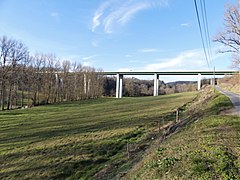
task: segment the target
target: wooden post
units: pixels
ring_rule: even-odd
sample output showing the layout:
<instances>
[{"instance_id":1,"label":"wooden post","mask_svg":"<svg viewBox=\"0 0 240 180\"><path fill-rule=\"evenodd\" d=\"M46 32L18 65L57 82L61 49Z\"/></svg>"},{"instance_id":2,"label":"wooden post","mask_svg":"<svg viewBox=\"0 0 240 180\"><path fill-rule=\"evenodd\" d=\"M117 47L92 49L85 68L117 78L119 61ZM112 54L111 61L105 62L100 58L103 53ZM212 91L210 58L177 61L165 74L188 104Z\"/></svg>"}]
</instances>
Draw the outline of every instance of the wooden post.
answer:
<instances>
[{"instance_id":1,"label":"wooden post","mask_svg":"<svg viewBox=\"0 0 240 180\"><path fill-rule=\"evenodd\" d=\"M164 118L163 120L163 128L164 126L165 124ZM165 129L164 127L163 129L163 133L165 134Z\"/></svg>"},{"instance_id":2,"label":"wooden post","mask_svg":"<svg viewBox=\"0 0 240 180\"><path fill-rule=\"evenodd\" d=\"M160 119L158 122L158 132L160 135Z\"/></svg>"},{"instance_id":3,"label":"wooden post","mask_svg":"<svg viewBox=\"0 0 240 180\"><path fill-rule=\"evenodd\" d=\"M129 147L129 143L127 143L127 150L128 160L130 157L130 152Z\"/></svg>"},{"instance_id":4,"label":"wooden post","mask_svg":"<svg viewBox=\"0 0 240 180\"><path fill-rule=\"evenodd\" d=\"M176 122L179 122L179 110L177 108L176 113Z\"/></svg>"}]
</instances>

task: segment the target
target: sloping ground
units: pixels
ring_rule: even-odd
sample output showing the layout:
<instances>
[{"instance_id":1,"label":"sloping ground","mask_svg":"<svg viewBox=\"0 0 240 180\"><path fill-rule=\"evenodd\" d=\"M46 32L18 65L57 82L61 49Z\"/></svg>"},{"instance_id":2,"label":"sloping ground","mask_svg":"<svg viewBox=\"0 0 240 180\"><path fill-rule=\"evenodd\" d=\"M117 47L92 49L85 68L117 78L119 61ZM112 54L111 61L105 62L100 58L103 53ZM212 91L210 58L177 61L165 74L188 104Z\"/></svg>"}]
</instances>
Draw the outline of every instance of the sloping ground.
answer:
<instances>
[{"instance_id":1,"label":"sloping ground","mask_svg":"<svg viewBox=\"0 0 240 180\"><path fill-rule=\"evenodd\" d=\"M219 84L218 85L224 90L232 92L238 94L240 94L240 71L239 73L232 76L223 77L225 78L219 80Z\"/></svg>"},{"instance_id":2,"label":"sloping ground","mask_svg":"<svg viewBox=\"0 0 240 180\"><path fill-rule=\"evenodd\" d=\"M220 111L231 106L228 98L218 93L213 96L208 94L214 93L207 91L202 93L194 103L189 106L191 107L197 105L201 111L205 113L197 113L196 108L191 110L193 116L187 119L191 121L192 119L194 123L186 125L180 132L170 136L162 142L158 140L141 162L136 165L124 178L127 179L239 179L240 177L240 130L240 118L235 116L225 116L217 115Z\"/></svg>"},{"instance_id":3,"label":"sloping ground","mask_svg":"<svg viewBox=\"0 0 240 180\"><path fill-rule=\"evenodd\" d=\"M123 169L131 165L128 163L133 154L132 147L127 151L128 144L136 144L143 139L147 139L152 132L156 127L156 120L160 120L164 117L166 123L174 119L173 112L175 109L192 100L196 95L195 91L194 93L183 93L154 97L128 98L119 99L107 98L98 99L36 107L30 109L16 110L0 112L0 179L64 179L68 178L77 179L84 179L109 178L114 176L124 163L128 164ZM145 144L142 146L136 146L144 149Z\"/></svg>"}]
</instances>

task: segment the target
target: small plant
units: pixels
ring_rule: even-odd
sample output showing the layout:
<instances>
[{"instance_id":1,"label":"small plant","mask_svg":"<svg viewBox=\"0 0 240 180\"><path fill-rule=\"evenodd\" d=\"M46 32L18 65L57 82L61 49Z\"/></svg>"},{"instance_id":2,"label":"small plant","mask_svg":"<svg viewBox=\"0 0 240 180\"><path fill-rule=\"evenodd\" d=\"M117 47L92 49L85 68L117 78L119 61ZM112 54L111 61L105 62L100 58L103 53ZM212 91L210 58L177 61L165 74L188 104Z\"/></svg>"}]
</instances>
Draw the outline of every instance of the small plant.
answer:
<instances>
[{"instance_id":1,"label":"small plant","mask_svg":"<svg viewBox=\"0 0 240 180\"><path fill-rule=\"evenodd\" d=\"M174 165L176 161L180 160L174 157L167 157L165 158L164 158L160 160L157 161L158 166L159 168L164 170Z\"/></svg>"},{"instance_id":2,"label":"small plant","mask_svg":"<svg viewBox=\"0 0 240 180\"><path fill-rule=\"evenodd\" d=\"M156 154L160 156L161 155L162 155L164 150L166 150L166 148L160 147L156 150Z\"/></svg>"},{"instance_id":3,"label":"small plant","mask_svg":"<svg viewBox=\"0 0 240 180\"><path fill-rule=\"evenodd\" d=\"M235 162L237 158L234 155L229 152L228 148L222 146L216 147L208 147L210 146L206 147L202 150L198 150L192 153L192 171L202 177L209 177L209 175L215 176L218 177L225 179L235 179L240 176L238 174L238 169L236 166L236 162Z\"/></svg>"},{"instance_id":4,"label":"small plant","mask_svg":"<svg viewBox=\"0 0 240 180\"><path fill-rule=\"evenodd\" d=\"M149 169L153 168L157 168L158 166L157 161L154 161L154 160L144 165L145 168Z\"/></svg>"}]
</instances>

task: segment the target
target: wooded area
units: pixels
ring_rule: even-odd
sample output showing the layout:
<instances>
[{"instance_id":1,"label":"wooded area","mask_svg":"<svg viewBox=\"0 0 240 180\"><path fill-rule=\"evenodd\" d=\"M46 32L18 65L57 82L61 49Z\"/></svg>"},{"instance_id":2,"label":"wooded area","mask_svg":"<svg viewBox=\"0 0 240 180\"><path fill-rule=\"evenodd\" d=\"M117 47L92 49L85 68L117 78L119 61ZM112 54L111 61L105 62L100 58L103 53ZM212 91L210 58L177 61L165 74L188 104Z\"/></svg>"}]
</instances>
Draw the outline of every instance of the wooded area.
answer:
<instances>
[{"instance_id":1,"label":"wooded area","mask_svg":"<svg viewBox=\"0 0 240 180\"><path fill-rule=\"evenodd\" d=\"M0 90L1 110L27 106L31 106L66 101L70 101L98 97L102 95L102 77L96 73L95 69L91 67L86 67L76 63L72 63L67 60L60 60L55 55L40 53L33 55L31 55L26 45L16 40L7 38L6 35L0 38Z\"/></svg>"},{"instance_id":2,"label":"wooded area","mask_svg":"<svg viewBox=\"0 0 240 180\"><path fill-rule=\"evenodd\" d=\"M73 63L68 60L62 60L51 54L38 53L33 55L30 53L26 45L19 41L4 36L0 38L0 100L1 110L35 106L68 101L75 101L84 99L95 98L102 96L115 96L116 82L116 78L101 75L101 70L96 70L92 67L87 67L77 63ZM123 92L124 96L149 96L153 95L153 81L149 80L142 80L134 78L124 78L123 85ZM159 94L167 94L181 92L192 91L196 91L196 84L193 82L190 83L166 84L162 81L158 84L160 85Z\"/></svg>"}]
</instances>

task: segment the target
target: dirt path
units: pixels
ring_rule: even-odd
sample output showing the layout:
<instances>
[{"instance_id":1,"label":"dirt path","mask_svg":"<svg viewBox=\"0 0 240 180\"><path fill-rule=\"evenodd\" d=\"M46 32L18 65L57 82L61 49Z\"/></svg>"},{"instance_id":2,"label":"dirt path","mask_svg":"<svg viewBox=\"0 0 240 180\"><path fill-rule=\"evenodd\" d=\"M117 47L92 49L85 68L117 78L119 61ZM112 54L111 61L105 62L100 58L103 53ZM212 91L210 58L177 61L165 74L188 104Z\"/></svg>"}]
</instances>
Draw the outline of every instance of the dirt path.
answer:
<instances>
[{"instance_id":1,"label":"dirt path","mask_svg":"<svg viewBox=\"0 0 240 180\"><path fill-rule=\"evenodd\" d=\"M217 89L215 90L217 90L228 97L229 97L229 98L231 101L234 107L231 109L225 112L227 113L225 114L240 116L240 95L238 94L237 94L230 92L222 90L219 86L214 87Z\"/></svg>"}]
</instances>

